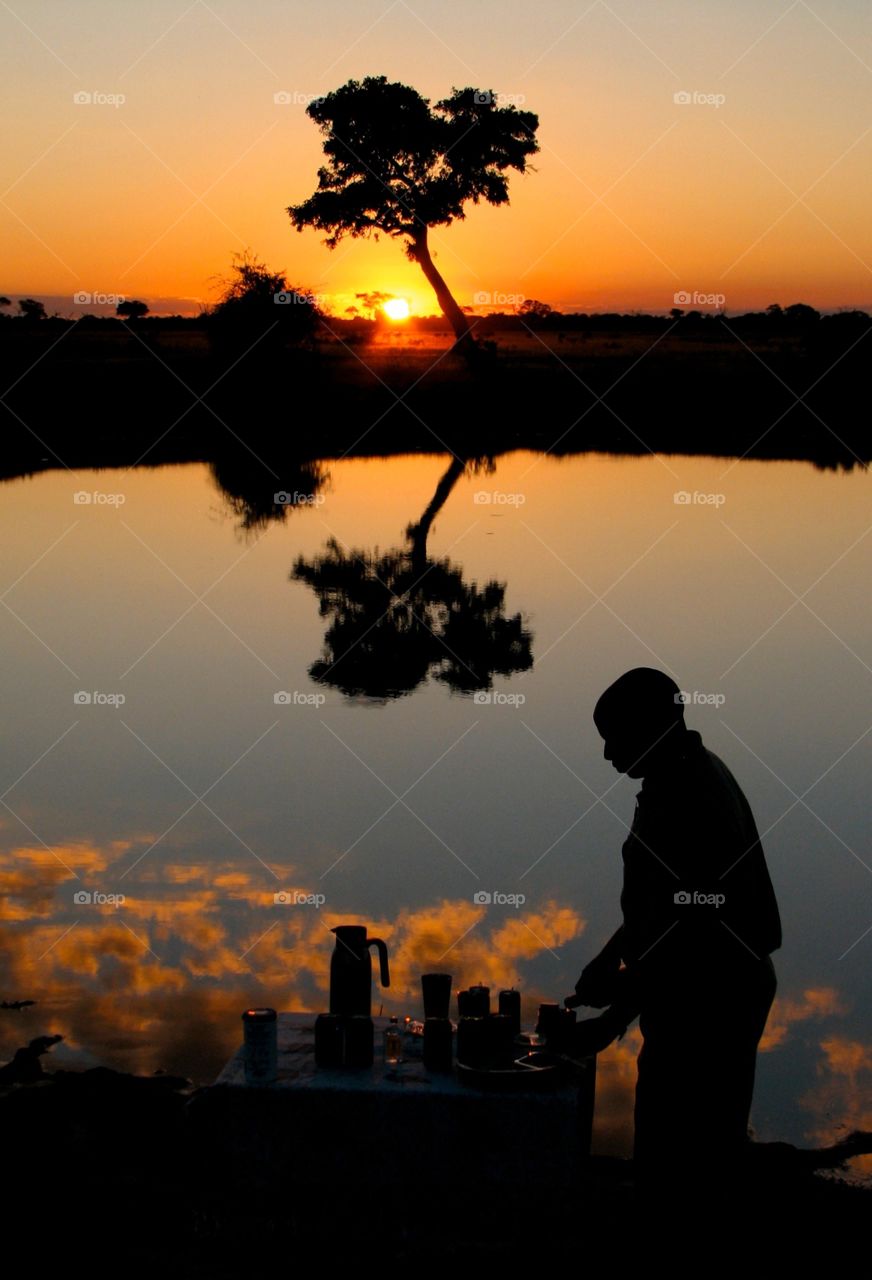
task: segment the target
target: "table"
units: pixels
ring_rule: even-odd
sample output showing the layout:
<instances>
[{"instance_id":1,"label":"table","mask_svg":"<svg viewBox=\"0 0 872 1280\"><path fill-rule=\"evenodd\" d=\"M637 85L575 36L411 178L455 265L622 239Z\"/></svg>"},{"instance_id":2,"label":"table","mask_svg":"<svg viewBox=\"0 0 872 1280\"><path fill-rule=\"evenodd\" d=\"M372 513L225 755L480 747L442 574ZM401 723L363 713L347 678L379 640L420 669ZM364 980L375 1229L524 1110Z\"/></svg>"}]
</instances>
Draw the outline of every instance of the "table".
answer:
<instances>
[{"instance_id":1,"label":"table","mask_svg":"<svg viewBox=\"0 0 872 1280\"><path fill-rule=\"evenodd\" d=\"M242 1047L229 1061L213 1085L197 1092L188 1105L190 1129L207 1161L247 1167L253 1177L305 1182L308 1186L355 1188L367 1179L377 1186L398 1185L412 1176L418 1189L445 1187L462 1194L479 1194L483 1186L524 1188L566 1185L589 1152L595 1088L595 1057L575 1065L570 1080L548 1091L515 1090L496 1093L462 1084L454 1074L431 1073L422 1065L420 1037L404 1036L404 1061L398 1072L386 1073L381 1040L389 1018L375 1018L375 1059L372 1068L349 1070L316 1068L314 1058L314 1014L291 1012L278 1015L278 1077L273 1087L250 1087L245 1085Z\"/></svg>"}]
</instances>

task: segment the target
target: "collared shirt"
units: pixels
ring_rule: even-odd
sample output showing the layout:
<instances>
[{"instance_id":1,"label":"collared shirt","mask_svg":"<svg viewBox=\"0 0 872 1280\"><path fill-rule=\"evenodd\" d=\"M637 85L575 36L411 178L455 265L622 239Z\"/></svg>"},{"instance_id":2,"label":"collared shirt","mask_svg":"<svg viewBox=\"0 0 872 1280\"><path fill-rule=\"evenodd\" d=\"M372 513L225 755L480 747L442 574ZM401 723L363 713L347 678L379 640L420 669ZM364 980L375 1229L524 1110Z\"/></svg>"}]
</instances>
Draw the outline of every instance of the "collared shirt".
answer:
<instances>
[{"instance_id":1,"label":"collared shirt","mask_svg":"<svg viewBox=\"0 0 872 1280\"><path fill-rule=\"evenodd\" d=\"M622 958L639 982L656 985L679 974L695 980L716 973L727 978L732 967L740 973L749 961L762 961L782 944L780 917L757 828L746 798L726 765L703 745L699 732L686 729L679 750L643 780L629 836L623 845L624 881L621 903L623 913Z\"/></svg>"}]
</instances>

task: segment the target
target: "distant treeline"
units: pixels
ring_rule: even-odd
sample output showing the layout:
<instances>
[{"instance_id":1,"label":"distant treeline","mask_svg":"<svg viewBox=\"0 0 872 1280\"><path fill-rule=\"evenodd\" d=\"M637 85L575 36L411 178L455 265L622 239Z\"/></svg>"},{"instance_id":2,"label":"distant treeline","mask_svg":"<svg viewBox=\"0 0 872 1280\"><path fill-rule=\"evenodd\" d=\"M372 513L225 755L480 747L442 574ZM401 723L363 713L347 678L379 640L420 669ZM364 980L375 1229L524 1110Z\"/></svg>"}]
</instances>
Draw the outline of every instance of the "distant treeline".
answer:
<instances>
[{"instance_id":1,"label":"distant treeline","mask_svg":"<svg viewBox=\"0 0 872 1280\"><path fill-rule=\"evenodd\" d=\"M609 331L698 333L713 337L727 330L765 332L775 335L802 334L826 329L842 334L867 329L872 318L866 311L854 309L825 314L806 304L798 303L782 307L776 303L761 311L729 314L725 311L674 308L666 315L641 312L564 313L548 308L515 312L491 312L480 316L468 310L478 335L506 331L522 332L528 330L592 333ZM128 326L199 330L207 325L210 313L204 312L197 316L144 316L131 321L121 317L86 314L76 320L58 316L0 315L6 331L36 324L41 328L75 325L88 329L120 329ZM448 326L443 316L412 316L400 325L384 318L342 317L316 311L324 335L349 333L372 334L392 331L447 332Z\"/></svg>"}]
</instances>

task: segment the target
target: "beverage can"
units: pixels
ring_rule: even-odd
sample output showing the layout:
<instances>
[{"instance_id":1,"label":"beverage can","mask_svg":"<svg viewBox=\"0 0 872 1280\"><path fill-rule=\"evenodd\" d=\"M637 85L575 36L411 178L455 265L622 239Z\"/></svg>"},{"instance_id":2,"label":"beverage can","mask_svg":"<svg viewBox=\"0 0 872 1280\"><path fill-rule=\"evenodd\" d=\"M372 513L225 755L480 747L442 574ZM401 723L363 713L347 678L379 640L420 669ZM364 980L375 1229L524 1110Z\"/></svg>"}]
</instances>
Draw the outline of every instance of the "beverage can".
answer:
<instances>
[{"instance_id":1,"label":"beverage can","mask_svg":"<svg viewBox=\"0 0 872 1280\"><path fill-rule=\"evenodd\" d=\"M277 1019L276 1010L269 1008L252 1008L245 1011L242 1016L244 1031L244 1072L246 1084L256 1086L275 1085L277 1077Z\"/></svg>"}]
</instances>

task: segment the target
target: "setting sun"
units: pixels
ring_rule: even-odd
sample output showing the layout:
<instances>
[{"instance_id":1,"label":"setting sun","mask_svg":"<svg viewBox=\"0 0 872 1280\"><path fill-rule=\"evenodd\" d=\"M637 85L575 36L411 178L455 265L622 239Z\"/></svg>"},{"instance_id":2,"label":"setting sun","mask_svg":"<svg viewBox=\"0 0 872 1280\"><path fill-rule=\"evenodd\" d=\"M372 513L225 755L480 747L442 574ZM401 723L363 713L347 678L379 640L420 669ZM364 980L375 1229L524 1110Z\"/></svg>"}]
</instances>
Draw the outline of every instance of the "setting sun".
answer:
<instances>
[{"instance_id":1,"label":"setting sun","mask_svg":"<svg viewBox=\"0 0 872 1280\"><path fill-rule=\"evenodd\" d=\"M409 318L410 310L408 302L404 299L400 298L394 298L383 304L383 309L388 318L394 321L404 321Z\"/></svg>"}]
</instances>

